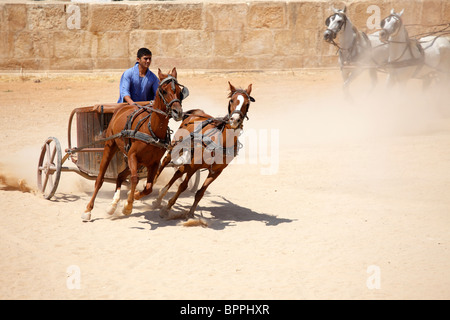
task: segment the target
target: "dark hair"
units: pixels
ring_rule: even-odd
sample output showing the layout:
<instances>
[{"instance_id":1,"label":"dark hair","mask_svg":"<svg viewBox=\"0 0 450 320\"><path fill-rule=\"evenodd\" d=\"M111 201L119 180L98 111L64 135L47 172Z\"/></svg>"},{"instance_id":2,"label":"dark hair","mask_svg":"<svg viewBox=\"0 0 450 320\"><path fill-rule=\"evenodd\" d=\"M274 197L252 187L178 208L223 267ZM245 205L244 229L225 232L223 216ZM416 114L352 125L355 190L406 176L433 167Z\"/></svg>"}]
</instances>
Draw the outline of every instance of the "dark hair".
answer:
<instances>
[{"instance_id":1,"label":"dark hair","mask_svg":"<svg viewBox=\"0 0 450 320\"><path fill-rule=\"evenodd\" d=\"M139 59L143 57L143 56L147 56L148 55L152 56L152 54L150 50L146 48L140 48L137 53L137 58L139 58Z\"/></svg>"}]
</instances>

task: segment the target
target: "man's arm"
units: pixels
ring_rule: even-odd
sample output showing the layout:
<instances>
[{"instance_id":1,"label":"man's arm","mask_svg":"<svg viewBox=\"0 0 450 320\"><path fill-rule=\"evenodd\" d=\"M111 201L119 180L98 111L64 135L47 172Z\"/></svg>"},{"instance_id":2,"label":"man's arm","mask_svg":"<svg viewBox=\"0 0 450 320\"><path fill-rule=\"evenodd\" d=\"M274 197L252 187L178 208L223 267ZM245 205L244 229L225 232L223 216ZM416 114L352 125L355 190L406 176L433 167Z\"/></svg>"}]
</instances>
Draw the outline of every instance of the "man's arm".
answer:
<instances>
[{"instance_id":1,"label":"man's arm","mask_svg":"<svg viewBox=\"0 0 450 320\"><path fill-rule=\"evenodd\" d=\"M156 93L158 89L159 85L159 80L156 76L155 79L152 85L152 98L151 96L150 100L155 100L156 96Z\"/></svg>"},{"instance_id":2,"label":"man's arm","mask_svg":"<svg viewBox=\"0 0 450 320\"><path fill-rule=\"evenodd\" d=\"M132 73L127 71L123 74L123 75L121 79L120 86L120 92L122 97L123 95L123 101L129 103L129 104L133 104L134 102L131 98L130 87L131 89L131 83Z\"/></svg>"}]
</instances>

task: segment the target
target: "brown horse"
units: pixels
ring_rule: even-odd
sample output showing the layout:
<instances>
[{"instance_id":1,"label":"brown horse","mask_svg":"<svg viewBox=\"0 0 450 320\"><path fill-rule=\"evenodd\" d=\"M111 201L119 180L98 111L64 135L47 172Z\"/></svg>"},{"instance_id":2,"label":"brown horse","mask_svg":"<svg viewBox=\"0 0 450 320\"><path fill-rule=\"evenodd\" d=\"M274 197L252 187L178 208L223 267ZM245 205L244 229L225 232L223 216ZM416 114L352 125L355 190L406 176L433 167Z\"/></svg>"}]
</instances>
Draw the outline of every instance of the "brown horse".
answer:
<instances>
[{"instance_id":1,"label":"brown horse","mask_svg":"<svg viewBox=\"0 0 450 320\"><path fill-rule=\"evenodd\" d=\"M251 96L252 84L245 90L236 88L228 81L230 88L228 110L228 115L223 118L214 118L200 110L191 110L186 113L183 121L175 135L175 139L179 137L178 141L173 142L158 171L157 178L161 172L172 160L175 165L180 165L168 184L160 190L158 197L153 206L161 206L162 200L174 182L185 174L184 181L180 184L176 193L162 209L159 216L166 217L179 196L187 188L189 180L196 171L202 169L208 169L209 173L203 185L195 194L195 200L189 211L184 214L185 219L193 216L197 206L209 185L219 176L237 154L239 147L238 135L243 127L243 121L247 114L251 102L256 101Z\"/></svg>"},{"instance_id":2,"label":"brown horse","mask_svg":"<svg viewBox=\"0 0 450 320\"><path fill-rule=\"evenodd\" d=\"M188 89L178 83L176 67L168 74L164 74L158 68L158 75L160 82L153 105L141 107L137 105L126 105L115 111L106 131L106 141L98 176L96 180L94 193L81 218L86 221L90 219L96 196L103 183L105 171L118 149L126 155L128 167L123 172L119 173L116 183L116 190L109 214L113 214L120 198L120 188L123 181L131 174L130 181L132 185L122 212L126 215L131 215L134 199L138 199L151 193L154 178L160 164L160 160L169 146L170 136L168 129L169 118L179 121L183 119L182 100L188 96ZM136 192L136 186L138 182L138 168L144 165L147 169L147 182L143 192Z\"/></svg>"}]
</instances>

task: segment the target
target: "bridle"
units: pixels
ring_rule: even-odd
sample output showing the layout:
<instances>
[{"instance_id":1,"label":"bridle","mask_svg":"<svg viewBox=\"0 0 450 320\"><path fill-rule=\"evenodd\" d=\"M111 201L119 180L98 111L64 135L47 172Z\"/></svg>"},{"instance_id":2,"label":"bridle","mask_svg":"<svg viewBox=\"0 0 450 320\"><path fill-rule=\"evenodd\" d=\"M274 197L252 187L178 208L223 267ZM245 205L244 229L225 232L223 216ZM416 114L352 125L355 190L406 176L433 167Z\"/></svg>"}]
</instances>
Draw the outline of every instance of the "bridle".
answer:
<instances>
[{"instance_id":1,"label":"bridle","mask_svg":"<svg viewBox=\"0 0 450 320\"><path fill-rule=\"evenodd\" d=\"M188 88L178 83L177 79L174 77L170 75L168 75L165 79L161 81L157 91L159 96L162 100L166 108L166 112L165 112L161 110L156 111L161 114L164 114L165 116L170 118L172 115L172 108L173 104L177 102L181 105L183 100L189 96L189 92ZM164 94L162 93L160 88L164 85L170 82L171 86L174 93L176 93L176 88L175 86L177 85L182 88L180 96L180 99L177 98L173 99L169 102L165 99ZM152 110L155 111L157 110Z\"/></svg>"},{"instance_id":2,"label":"bridle","mask_svg":"<svg viewBox=\"0 0 450 320\"><path fill-rule=\"evenodd\" d=\"M338 12L330 16L326 19L325 24L327 27L326 31L329 31L332 35L332 36L329 41L331 43L341 49L337 43L336 44L334 40L336 37L337 33L339 33L343 27L345 27L348 18L347 18L345 14ZM329 28L332 16L333 18L334 16L338 16L342 18L342 21L338 27L336 31Z\"/></svg>"},{"instance_id":3,"label":"bridle","mask_svg":"<svg viewBox=\"0 0 450 320\"><path fill-rule=\"evenodd\" d=\"M239 89L238 89L231 94L229 103L228 108L228 113L227 118L230 119L234 114L238 114L240 116L241 120L242 121L245 117L248 121L249 119L247 115L250 106L250 102L255 102L255 99L249 95L248 94L245 90ZM249 101L249 103L246 111L245 114L239 109L235 109L232 113L231 110L231 101L234 95L236 95L237 94L242 94L246 96Z\"/></svg>"},{"instance_id":4,"label":"bridle","mask_svg":"<svg viewBox=\"0 0 450 320\"><path fill-rule=\"evenodd\" d=\"M366 47L367 45L368 39L364 32L360 33L353 25L352 27L353 37L350 46L346 47L342 47L337 43L334 40L339 32L346 27L348 21L349 21L345 13L340 12L336 12L336 13L327 18L325 23L327 27L326 32L328 31L331 35L325 39L328 42L336 47L341 57L342 63L346 65L353 63L355 58L358 54L358 41L361 47ZM329 28L331 21L331 17L338 16L342 18L338 27L336 31ZM366 44L360 42L365 40Z\"/></svg>"},{"instance_id":5,"label":"bridle","mask_svg":"<svg viewBox=\"0 0 450 320\"><path fill-rule=\"evenodd\" d=\"M402 24L403 24L402 20L400 16L396 14L391 14L380 22L380 28L386 31L386 29L384 29L384 27L388 18L395 18L395 32L391 33L393 34L388 34L388 37L394 35L398 33Z\"/></svg>"},{"instance_id":6,"label":"bridle","mask_svg":"<svg viewBox=\"0 0 450 320\"><path fill-rule=\"evenodd\" d=\"M389 57L388 66L393 68L397 68L413 66L418 66L414 74L415 75L420 71L424 64L424 51L421 45L415 40L409 38L404 41L389 40L389 36L390 37L397 35L400 30L403 22L399 14L392 13L380 22L380 26L385 33L386 31L386 38L385 43L405 44L405 47L401 53L397 58L392 60ZM395 19L394 26L394 32L388 33L384 27L387 19L391 19L393 18ZM415 59L412 49L416 46L419 51L420 57ZM412 58L401 60L408 51Z\"/></svg>"}]
</instances>

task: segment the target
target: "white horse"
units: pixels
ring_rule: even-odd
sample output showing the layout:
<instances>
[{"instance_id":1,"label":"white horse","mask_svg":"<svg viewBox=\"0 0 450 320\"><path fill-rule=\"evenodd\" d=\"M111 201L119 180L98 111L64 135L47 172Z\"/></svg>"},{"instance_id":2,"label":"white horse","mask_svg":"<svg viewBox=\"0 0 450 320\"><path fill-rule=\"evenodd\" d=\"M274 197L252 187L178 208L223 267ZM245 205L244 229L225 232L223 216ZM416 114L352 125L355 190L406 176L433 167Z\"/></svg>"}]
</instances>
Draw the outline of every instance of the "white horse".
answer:
<instances>
[{"instance_id":1,"label":"white horse","mask_svg":"<svg viewBox=\"0 0 450 320\"><path fill-rule=\"evenodd\" d=\"M396 14L392 8L390 15L381 21L381 26L382 30L379 32L380 40L385 43L388 43L389 51L389 57L387 65L388 73L387 82L387 86L390 87L397 83L405 85L407 81L412 78L420 79L424 80L424 87L428 86L432 80L438 77L448 77L450 74L450 42L448 38L441 36L429 36L416 40L410 38L401 18L404 10Z\"/></svg>"},{"instance_id":2,"label":"white horse","mask_svg":"<svg viewBox=\"0 0 450 320\"><path fill-rule=\"evenodd\" d=\"M377 33L367 35L363 32L358 31L346 14L346 6L341 10L333 8L334 14L328 17L325 23L327 28L324 34L324 40L338 47L339 53L339 62L342 76L344 80L343 89L346 96L350 98L349 90L349 86L352 81L365 70L369 71L372 85L372 89L376 86L377 80L377 68L384 66L388 58L388 53L387 46L381 42ZM335 40L339 33L339 44L336 43Z\"/></svg>"}]
</instances>

